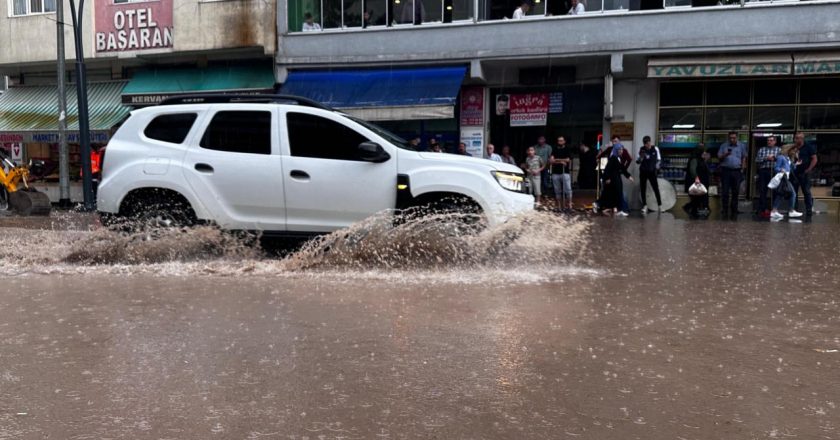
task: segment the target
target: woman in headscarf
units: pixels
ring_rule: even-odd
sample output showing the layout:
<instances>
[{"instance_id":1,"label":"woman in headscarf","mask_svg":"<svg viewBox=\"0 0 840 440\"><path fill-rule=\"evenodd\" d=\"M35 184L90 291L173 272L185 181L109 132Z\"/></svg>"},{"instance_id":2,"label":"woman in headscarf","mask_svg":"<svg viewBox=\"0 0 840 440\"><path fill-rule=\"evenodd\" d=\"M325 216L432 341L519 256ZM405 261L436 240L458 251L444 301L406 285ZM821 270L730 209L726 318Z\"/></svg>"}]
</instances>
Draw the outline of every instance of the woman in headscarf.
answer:
<instances>
[{"instance_id":1,"label":"woman in headscarf","mask_svg":"<svg viewBox=\"0 0 840 440\"><path fill-rule=\"evenodd\" d=\"M625 147L620 143L616 143L612 147L608 161L603 174L604 189L599 200L595 204L594 211L603 210L607 211L612 210L616 212L624 212L619 210L623 191L622 175L627 178L632 182L634 180L621 161L622 153Z\"/></svg>"}]
</instances>

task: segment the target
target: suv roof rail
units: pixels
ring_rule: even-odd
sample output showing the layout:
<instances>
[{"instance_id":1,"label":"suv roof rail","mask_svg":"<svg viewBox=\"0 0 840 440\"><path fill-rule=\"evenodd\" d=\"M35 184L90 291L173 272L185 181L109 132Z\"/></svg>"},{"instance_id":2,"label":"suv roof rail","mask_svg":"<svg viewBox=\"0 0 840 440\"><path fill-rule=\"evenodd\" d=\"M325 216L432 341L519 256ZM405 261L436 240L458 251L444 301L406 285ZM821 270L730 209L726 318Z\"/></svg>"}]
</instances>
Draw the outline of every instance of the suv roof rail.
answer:
<instances>
[{"instance_id":1,"label":"suv roof rail","mask_svg":"<svg viewBox=\"0 0 840 440\"><path fill-rule=\"evenodd\" d=\"M316 108L333 111L334 109L314 100L307 98L293 95L275 94L193 94L170 97L163 100L157 105L197 104L228 103L291 103L297 105Z\"/></svg>"}]
</instances>

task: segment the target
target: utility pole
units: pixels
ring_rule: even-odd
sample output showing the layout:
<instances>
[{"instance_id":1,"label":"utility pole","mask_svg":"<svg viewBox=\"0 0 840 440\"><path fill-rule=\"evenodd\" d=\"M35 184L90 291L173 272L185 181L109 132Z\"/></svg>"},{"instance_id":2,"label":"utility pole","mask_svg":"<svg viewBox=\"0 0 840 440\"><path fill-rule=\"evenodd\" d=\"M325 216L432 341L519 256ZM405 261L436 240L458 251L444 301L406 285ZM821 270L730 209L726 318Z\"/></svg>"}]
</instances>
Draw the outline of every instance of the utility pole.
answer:
<instances>
[{"instance_id":1,"label":"utility pole","mask_svg":"<svg viewBox=\"0 0 840 440\"><path fill-rule=\"evenodd\" d=\"M60 207L67 208L71 206L70 193L69 170L69 154L66 133L67 125L66 116L67 112L66 97L66 69L64 27L64 0L57 0L56 10L57 18L57 54L58 68L57 73L59 117L58 123L59 145L59 187L60 191L59 204Z\"/></svg>"},{"instance_id":2,"label":"utility pole","mask_svg":"<svg viewBox=\"0 0 840 440\"><path fill-rule=\"evenodd\" d=\"M95 207L92 184L91 153L88 106L87 95L86 67L84 62L83 33L82 26L85 0L80 0L78 11L74 0L70 0L71 11L73 22L76 58L76 84L78 99L78 113L81 154L81 163L83 183L84 211L93 211Z\"/></svg>"}]
</instances>

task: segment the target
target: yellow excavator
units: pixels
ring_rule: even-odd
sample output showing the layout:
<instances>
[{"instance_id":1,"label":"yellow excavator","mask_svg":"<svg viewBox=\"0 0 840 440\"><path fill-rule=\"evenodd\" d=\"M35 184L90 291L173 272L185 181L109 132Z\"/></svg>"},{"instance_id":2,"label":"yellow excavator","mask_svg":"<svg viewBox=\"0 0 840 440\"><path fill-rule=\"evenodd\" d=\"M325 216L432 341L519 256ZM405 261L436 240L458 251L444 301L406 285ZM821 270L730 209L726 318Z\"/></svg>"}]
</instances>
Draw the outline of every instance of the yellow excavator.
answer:
<instances>
[{"instance_id":1,"label":"yellow excavator","mask_svg":"<svg viewBox=\"0 0 840 440\"><path fill-rule=\"evenodd\" d=\"M49 215L51 208L50 198L44 193L38 191L28 185L29 167L17 165L0 153L0 184L0 211L11 211L24 216L44 216Z\"/></svg>"}]
</instances>

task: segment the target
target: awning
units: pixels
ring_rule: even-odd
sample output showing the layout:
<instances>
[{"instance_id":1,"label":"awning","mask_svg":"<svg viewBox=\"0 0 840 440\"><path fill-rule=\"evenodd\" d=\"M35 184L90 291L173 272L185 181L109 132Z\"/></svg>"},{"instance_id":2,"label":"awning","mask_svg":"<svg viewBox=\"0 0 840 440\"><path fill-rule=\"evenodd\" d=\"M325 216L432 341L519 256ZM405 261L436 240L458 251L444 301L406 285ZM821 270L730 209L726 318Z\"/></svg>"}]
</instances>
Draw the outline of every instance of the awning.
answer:
<instances>
[{"instance_id":1,"label":"awning","mask_svg":"<svg viewBox=\"0 0 840 440\"><path fill-rule=\"evenodd\" d=\"M794 72L798 75L819 75L840 74L840 52L829 52L825 53L794 54Z\"/></svg>"},{"instance_id":2,"label":"awning","mask_svg":"<svg viewBox=\"0 0 840 440\"><path fill-rule=\"evenodd\" d=\"M149 69L136 72L123 92L122 101L125 105L140 106L154 105L168 97L193 93L273 93L275 82L273 67L268 64L260 65L226 66L211 66L203 69L191 68L169 69Z\"/></svg>"},{"instance_id":3,"label":"awning","mask_svg":"<svg viewBox=\"0 0 840 440\"><path fill-rule=\"evenodd\" d=\"M301 96L309 98L367 120L399 120L448 119L454 117L454 108L460 88L466 72L466 67L433 67L428 68L313 71L293 71L289 73L288 79L282 87L282 93Z\"/></svg>"},{"instance_id":4,"label":"awning","mask_svg":"<svg viewBox=\"0 0 840 440\"><path fill-rule=\"evenodd\" d=\"M0 142L34 142L55 143L58 138L58 97L57 86L28 86L12 87L0 96ZM110 130L128 116L130 109L122 105L120 99L121 93L126 84L125 80L114 82L96 82L88 84L89 124L93 142L108 142ZM68 138L69 142L78 142L78 109L75 85L67 85L67 118Z\"/></svg>"},{"instance_id":5,"label":"awning","mask_svg":"<svg viewBox=\"0 0 840 440\"><path fill-rule=\"evenodd\" d=\"M792 71L792 57L788 54L776 55L735 56L731 57L718 56L692 57L653 58L648 61L648 78L666 78L671 79L684 78L711 77L715 78L738 77L791 75Z\"/></svg>"}]
</instances>

